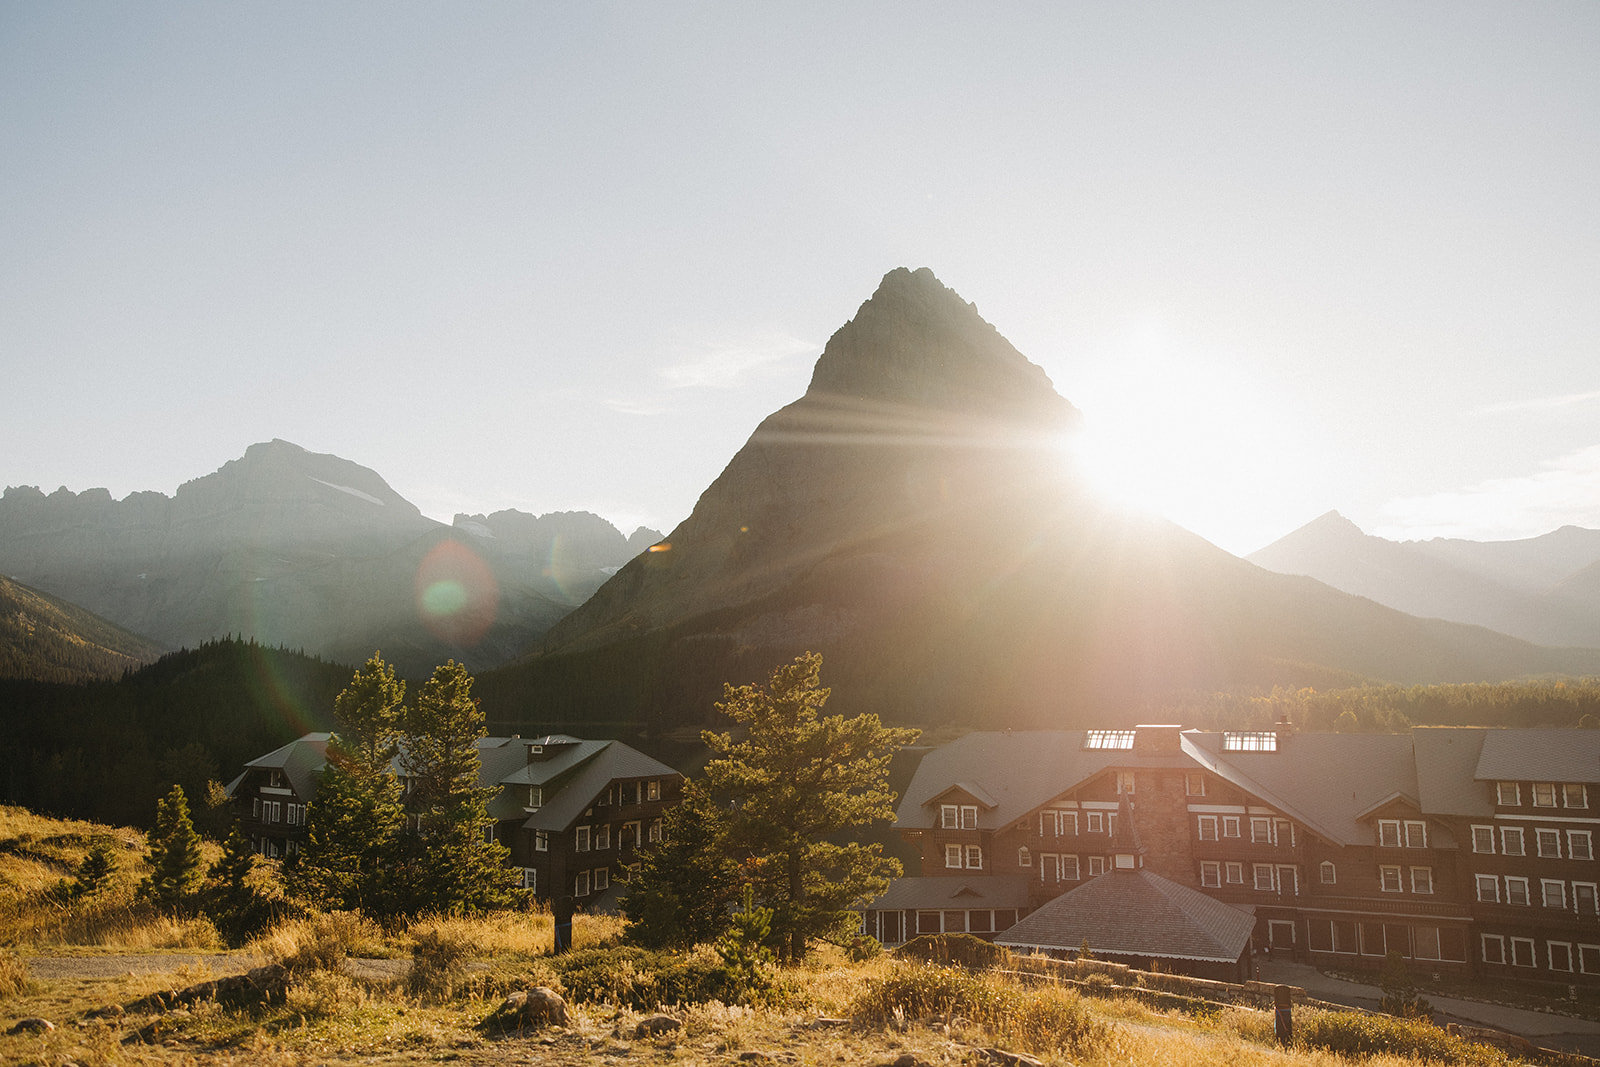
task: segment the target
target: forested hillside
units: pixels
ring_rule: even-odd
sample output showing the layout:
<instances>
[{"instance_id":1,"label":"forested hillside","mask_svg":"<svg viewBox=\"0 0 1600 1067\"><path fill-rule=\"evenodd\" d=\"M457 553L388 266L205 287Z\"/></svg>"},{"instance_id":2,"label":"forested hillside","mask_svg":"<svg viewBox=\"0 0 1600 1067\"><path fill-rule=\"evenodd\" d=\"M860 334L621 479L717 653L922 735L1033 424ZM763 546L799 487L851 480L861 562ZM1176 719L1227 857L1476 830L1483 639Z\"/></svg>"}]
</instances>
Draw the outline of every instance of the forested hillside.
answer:
<instances>
[{"instance_id":1,"label":"forested hillside","mask_svg":"<svg viewBox=\"0 0 1600 1067\"><path fill-rule=\"evenodd\" d=\"M161 645L121 628L75 605L0 575L0 678L27 678L55 682L74 682L115 677L128 669L150 662L162 653Z\"/></svg>"},{"instance_id":2,"label":"forested hillside","mask_svg":"<svg viewBox=\"0 0 1600 1067\"><path fill-rule=\"evenodd\" d=\"M242 763L309 731L329 728L334 697L350 680L352 668L231 638L170 654L120 680L73 684L0 679L0 735L7 740L0 754L0 797L42 812L145 826L153 817L156 799L177 782L200 806L209 781L227 781L240 772Z\"/></svg>"}]
</instances>

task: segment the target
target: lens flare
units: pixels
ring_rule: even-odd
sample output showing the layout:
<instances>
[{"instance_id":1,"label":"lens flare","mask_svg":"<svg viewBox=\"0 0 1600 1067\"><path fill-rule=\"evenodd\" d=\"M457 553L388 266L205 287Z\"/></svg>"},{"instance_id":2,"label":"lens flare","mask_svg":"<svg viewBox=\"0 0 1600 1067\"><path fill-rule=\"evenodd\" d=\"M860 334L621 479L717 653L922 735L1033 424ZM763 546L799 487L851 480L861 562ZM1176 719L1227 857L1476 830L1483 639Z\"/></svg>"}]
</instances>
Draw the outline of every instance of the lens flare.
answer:
<instances>
[{"instance_id":1,"label":"lens flare","mask_svg":"<svg viewBox=\"0 0 1600 1067\"><path fill-rule=\"evenodd\" d=\"M464 544L454 540L444 540L428 552L419 565L414 582L415 598L419 618L435 636L453 645L472 646L481 640L498 615L498 589L492 572L479 556Z\"/></svg>"}]
</instances>

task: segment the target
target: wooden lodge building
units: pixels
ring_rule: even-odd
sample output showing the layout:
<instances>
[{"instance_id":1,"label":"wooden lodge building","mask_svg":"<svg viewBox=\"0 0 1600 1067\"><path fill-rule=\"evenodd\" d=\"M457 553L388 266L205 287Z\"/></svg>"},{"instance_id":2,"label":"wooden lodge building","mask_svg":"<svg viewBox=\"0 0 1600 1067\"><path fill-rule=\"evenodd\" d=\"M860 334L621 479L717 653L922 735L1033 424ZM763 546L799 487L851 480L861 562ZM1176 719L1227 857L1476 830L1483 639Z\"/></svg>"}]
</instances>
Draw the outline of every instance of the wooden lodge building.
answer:
<instances>
[{"instance_id":1,"label":"wooden lodge building","mask_svg":"<svg viewBox=\"0 0 1600 1067\"><path fill-rule=\"evenodd\" d=\"M1326 966L1379 967L1390 949L1430 970L1575 983L1600 981L1600 871L1593 838L1600 829L1600 731L1421 727L1396 735L1299 733L1282 723L1273 731L1205 732L1158 724L1126 730L973 733L924 756L898 808L899 831L920 853L921 871L909 892L893 887L866 910L866 930L891 945L925 932L962 931L1038 951L1072 953L1086 936L1095 954L1117 955L1116 931L1072 925L1073 941L1038 933L1050 926L1024 917L1111 872L1145 872L1249 914L1252 945ZM1236 944L1237 924L1221 913L1205 920ZM966 890L964 897L938 890L941 884ZM1117 844L1130 830L1138 848ZM1151 881L1166 899L1180 896Z\"/></svg>"},{"instance_id":2,"label":"wooden lodge building","mask_svg":"<svg viewBox=\"0 0 1600 1067\"><path fill-rule=\"evenodd\" d=\"M661 838L663 816L680 799L683 776L670 767L617 740L587 740L558 734L538 738L488 737L478 740L480 786L498 789L488 806L494 822L488 832L510 849L510 862L522 871L523 884L543 900L570 894L578 909L610 910L623 869L634 864L639 847ZM306 837L306 811L325 763L329 733L310 733L246 764L245 771L228 786L244 833L261 854L287 857L298 852ZM397 760L394 773L404 779Z\"/></svg>"}]
</instances>

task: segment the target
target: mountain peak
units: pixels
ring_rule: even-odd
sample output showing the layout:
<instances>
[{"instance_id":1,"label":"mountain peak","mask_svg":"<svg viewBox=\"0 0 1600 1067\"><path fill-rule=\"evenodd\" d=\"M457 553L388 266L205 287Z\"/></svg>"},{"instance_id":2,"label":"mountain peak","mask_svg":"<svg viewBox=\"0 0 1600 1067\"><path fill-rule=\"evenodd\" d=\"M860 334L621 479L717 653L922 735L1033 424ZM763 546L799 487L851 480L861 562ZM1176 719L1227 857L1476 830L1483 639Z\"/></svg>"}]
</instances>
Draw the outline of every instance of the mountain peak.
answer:
<instances>
[{"instance_id":1,"label":"mountain peak","mask_svg":"<svg viewBox=\"0 0 1600 1067\"><path fill-rule=\"evenodd\" d=\"M816 364L807 397L834 396L1013 418L1073 421L1077 409L1057 394L1042 368L1032 363L976 312L976 307L942 284L929 268L901 268L890 271L852 319L834 333Z\"/></svg>"}]
</instances>

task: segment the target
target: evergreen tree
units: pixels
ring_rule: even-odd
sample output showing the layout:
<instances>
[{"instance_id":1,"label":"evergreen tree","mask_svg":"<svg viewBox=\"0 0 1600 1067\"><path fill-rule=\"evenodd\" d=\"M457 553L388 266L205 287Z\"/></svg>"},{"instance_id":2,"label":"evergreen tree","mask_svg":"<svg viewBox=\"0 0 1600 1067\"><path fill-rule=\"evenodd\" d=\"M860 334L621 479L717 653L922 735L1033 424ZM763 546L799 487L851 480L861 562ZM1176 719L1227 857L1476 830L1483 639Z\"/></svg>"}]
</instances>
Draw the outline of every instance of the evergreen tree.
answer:
<instances>
[{"instance_id":1,"label":"evergreen tree","mask_svg":"<svg viewBox=\"0 0 1600 1067\"><path fill-rule=\"evenodd\" d=\"M139 895L166 909L180 908L188 904L203 880L201 840L191 821L187 799L181 786L174 785L164 799L158 802L155 825L149 835L150 851L146 861L152 869L139 888Z\"/></svg>"},{"instance_id":2,"label":"evergreen tree","mask_svg":"<svg viewBox=\"0 0 1600 1067\"><path fill-rule=\"evenodd\" d=\"M209 869L204 893L205 911L232 946L240 945L271 921L277 911L273 901L251 884L250 879L257 858L250 842L235 826L225 842L223 855Z\"/></svg>"},{"instance_id":3,"label":"evergreen tree","mask_svg":"<svg viewBox=\"0 0 1600 1067\"><path fill-rule=\"evenodd\" d=\"M400 846L403 823L401 785L391 771L405 715L405 682L396 679L393 669L375 653L334 701L338 730L329 740L326 765L307 811L307 840L291 882L292 893L315 905L328 909L359 910L375 916L392 912L395 887L393 865Z\"/></svg>"},{"instance_id":4,"label":"evergreen tree","mask_svg":"<svg viewBox=\"0 0 1600 1067\"><path fill-rule=\"evenodd\" d=\"M626 921L625 936L632 942L650 948L674 948L714 941L730 927L730 907L738 895L739 869L728 851L729 811L716 805L702 784L691 781L685 784L681 801L664 815L662 840L639 854L639 866L619 904Z\"/></svg>"},{"instance_id":5,"label":"evergreen tree","mask_svg":"<svg viewBox=\"0 0 1600 1067\"><path fill-rule=\"evenodd\" d=\"M886 788L889 765L894 752L920 735L918 730L884 727L876 715L819 717L830 691L819 686L821 655L809 652L776 669L766 685L726 686L720 710L749 731L746 740L735 742L730 734L705 731L701 737L717 757L706 766L706 780L713 792L734 802L727 839L731 857L740 860L759 901L773 910L772 932L785 962L804 957L810 938L841 939L858 921L852 911L883 891L900 869L899 861L882 855L880 845L828 840L830 836L892 818L895 795Z\"/></svg>"},{"instance_id":6,"label":"evergreen tree","mask_svg":"<svg viewBox=\"0 0 1600 1067\"><path fill-rule=\"evenodd\" d=\"M75 870L71 893L76 898L94 898L108 887L111 879L119 864L115 846L106 838L100 838L95 841L90 850Z\"/></svg>"},{"instance_id":7,"label":"evergreen tree","mask_svg":"<svg viewBox=\"0 0 1600 1067\"><path fill-rule=\"evenodd\" d=\"M485 735L484 717L471 693L473 680L464 667L453 660L436 668L403 719L400 766L408 781L404 801L410 829L407 835L408 876L397 904L401 911L439 910L456 914L511 905L518 895L518 874L508 866L509 849L489 836L494 823L487 806L498 790L479 785L480 765L477 741Z\"/></svg>"}]
</instances>

